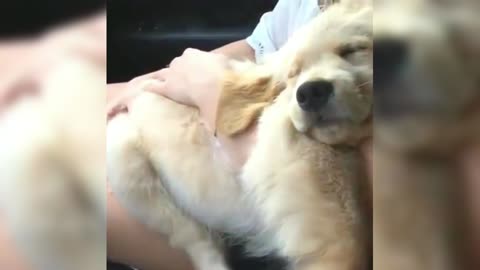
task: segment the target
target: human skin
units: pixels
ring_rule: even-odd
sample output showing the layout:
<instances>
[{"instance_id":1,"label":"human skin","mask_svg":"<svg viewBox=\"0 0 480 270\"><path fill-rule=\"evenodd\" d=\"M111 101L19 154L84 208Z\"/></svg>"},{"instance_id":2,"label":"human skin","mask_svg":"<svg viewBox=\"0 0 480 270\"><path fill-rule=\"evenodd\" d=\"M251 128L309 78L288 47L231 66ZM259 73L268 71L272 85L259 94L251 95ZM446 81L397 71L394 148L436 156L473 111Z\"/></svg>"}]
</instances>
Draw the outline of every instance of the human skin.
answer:
<instances>
[{"instance_id":1,"label":"human skin","mask_svg":"<svg viewBox=\"0 0 480 270\"><path fill-rule=\"evenodd\" d=\"M130 265L139 269L146 270L162 269L163 270L194 270L186 254L181 251L171 248L168 244L168 240L163 236L150 230L129 216L125 209L123 208L113 195L110 189L108 189L107 198L107 252L110 260Z\"/></svg>"}]
</instances>

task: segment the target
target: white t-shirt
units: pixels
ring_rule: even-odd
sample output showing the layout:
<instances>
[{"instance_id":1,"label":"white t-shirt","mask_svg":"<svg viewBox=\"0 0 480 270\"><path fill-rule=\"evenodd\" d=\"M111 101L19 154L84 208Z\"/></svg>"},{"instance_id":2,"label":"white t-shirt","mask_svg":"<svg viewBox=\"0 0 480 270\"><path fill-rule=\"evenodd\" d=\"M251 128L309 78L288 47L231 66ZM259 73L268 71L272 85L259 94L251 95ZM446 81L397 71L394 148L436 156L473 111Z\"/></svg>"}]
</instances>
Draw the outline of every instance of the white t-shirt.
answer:
<instances>
[{"instance_id":1,"label":"white t-shirt","mask_svg":"<svg viewBox=\"0 0 480 270\"><path fill-rule=\"evenodd\" d=\"M256 62L262 62L265 55L276 51L283 46L291 35L299 28L320 13L319 0L279 0L273 11L265 13L261 18L259 23L251 35L245 40L255 51Z\"/></svg>"}]
</instances>

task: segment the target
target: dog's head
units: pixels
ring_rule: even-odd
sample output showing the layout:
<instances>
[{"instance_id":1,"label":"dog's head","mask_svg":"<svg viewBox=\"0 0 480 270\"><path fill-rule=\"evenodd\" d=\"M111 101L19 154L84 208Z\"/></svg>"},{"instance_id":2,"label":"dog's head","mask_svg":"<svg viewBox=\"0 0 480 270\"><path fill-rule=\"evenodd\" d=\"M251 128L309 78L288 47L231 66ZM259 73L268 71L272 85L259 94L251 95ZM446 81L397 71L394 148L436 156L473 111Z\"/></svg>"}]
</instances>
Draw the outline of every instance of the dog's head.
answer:
<instances>
[{"instance_id":1,"label":"dog's head","mask_svg":"<svg viewBox=\"0 0 480 270\"><path fill-rule=\"evenodd\" d=\"M478 61L480 40L476 35L480 29L480 24L475 15L468 12L462 5L442 6L440 2L407 0L407 1L387 3L376 6L374 20L374 47L375 119L375 139L399 150L427 148L438 148L449 145L465 128L464 123L475 100L479 98L480 77Z\"/></svg>"},{"instance_id":2,"label":"dog's head","mask_svg":"<svg viewBox=\"0 0 480 270\"><path fill-rule=\"evenodd\" d=\"M311 36L307 43L316 45L304 47L297 55L299 73L294 83L294 91L290 104L290 117L295 127L299 132L308 133L317 140L332 144L341 143L359 136L365 136L372 109L372 16L370 8L362 8L355 10L340 6L333 6L318 18L314 25L317 34Z\"/></svg>"},{"instance_id":3,"label":"dog's head","mask_svg":"<svg viewBox=\"0 0 480 270\"><path fill-rule=\"evenodd\" d=\"M233 135L243 130L256 120L264 107L272 103L276 96L285 89L292 92L288 110L291 121L296 130L321 142L331 144L343 143L361 135L366 136L365 128L369 122L372 106L372 10L368 5L360 6L344 3L332 5L292 37L288 43L263 66L247 76L239 75L227 85L220 102L217 126L219 131L229 135ZM231 109L230 118L224 114ZM237 106L231 106L235 101ZM240 101L239 96L245 97Z\"/></svg>"}]
</instances>

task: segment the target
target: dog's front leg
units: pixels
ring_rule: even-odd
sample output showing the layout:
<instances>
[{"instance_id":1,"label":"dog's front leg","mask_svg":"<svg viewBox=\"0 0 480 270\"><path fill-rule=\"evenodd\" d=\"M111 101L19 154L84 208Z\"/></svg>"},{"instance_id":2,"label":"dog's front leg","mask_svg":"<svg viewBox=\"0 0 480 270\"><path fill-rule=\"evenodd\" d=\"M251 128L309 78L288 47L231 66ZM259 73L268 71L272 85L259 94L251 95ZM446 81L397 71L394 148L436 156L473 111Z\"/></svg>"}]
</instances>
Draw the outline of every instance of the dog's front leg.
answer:
<instances>
[{"instance_id":1,"label":"dog's front leg","mask_svg":"<svg viewBox=\"0 0 480 270\"><path fill-rule=\"evenodd\" d=\"M110 123L107 135L107 159L108 175L112 190L119 201L133 216L153 230L167 236L172 246L184 250L191 258L196 269L203 270L228 270L222 250L218 242L208 230L188 215L177 206L173 197L164 185L164 181L168 181L165 175L160 174L152 165L152 161L146 154L147 146L137 127L127 115L120 115Z\"/></svg>"}]
</instances>

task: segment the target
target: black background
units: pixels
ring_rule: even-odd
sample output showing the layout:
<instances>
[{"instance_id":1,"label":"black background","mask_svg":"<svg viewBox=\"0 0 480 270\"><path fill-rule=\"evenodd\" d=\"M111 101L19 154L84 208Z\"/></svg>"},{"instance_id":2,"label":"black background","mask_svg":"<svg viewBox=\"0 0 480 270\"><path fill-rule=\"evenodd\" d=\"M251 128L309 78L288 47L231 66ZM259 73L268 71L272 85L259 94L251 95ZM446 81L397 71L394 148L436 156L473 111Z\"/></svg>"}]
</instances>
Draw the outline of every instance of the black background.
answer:
<instances>
[{"instance_id":1,"label":"black background","mask_svg":"<svg viewBox=\"0 0 480 270\"><path fill-rule=\"evenodd\" d=\"M108 0L108 44L107 55L108 63L108 82L117 82L126 81L136 76L160 69L169 63L175 57L180 55L188 47L204 50L211 50L231 42L245 38L252 32L262 14L273 9L277 0L239 0L235 1L215 0Z\"/></svg>"}]
</instances>

